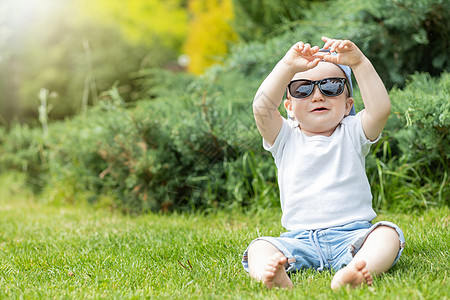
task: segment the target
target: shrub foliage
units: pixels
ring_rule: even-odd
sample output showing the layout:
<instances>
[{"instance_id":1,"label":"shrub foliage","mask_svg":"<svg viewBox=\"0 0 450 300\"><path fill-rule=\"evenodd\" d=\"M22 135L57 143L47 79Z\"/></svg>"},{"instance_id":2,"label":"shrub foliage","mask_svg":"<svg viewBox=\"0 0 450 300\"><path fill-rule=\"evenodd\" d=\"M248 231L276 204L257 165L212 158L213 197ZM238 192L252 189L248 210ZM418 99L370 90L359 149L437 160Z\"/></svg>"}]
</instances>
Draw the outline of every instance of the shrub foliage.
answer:
<instances>
[{"instance_id":1,"label":"shrub foliage","mask_svg":"<svg viewBox=\"0 0 450 300\"><path fill-rule=\"evenodd\" d=\"M384 1L338 0L314 4L303 19L284 24L284 27L278 28L275 37L263 43L257 41L250 43L231 54L235 64L241 67L243 72L249 75L262 76L277 62L286 51L286 47L300 40L316 45L322 45L320 38L323 35L335 38L349 39L355 42L369 58L376 67L387 87L403 86L407 77L417 71L429 73L436 77L444 70L449 71L450 67L448 48L450 21L450 1L438 0L426 0L414 1L410 0Z\"/></svg>"},{"instance_id":2,"label":"shrub foliage","mask_svg":"<svg viewBox=\"0 0 450 300\"><path fill-rule=\"evenodd\" d=\"M373 149L367 160L367 170L371 183L376 208L404 210L449 204L448 174L450 153L448 132L450 119L448 96L449 92L448 57L444 57L446 38L440 46L435 39L442 39L449 31L438 31L449 20L445 18L447 2L435 0L410 1L402 0L392 2L380 1L364 2L353 0L348 3L340 0L314 4L301 22L285 25L285 32L264 42L253 42L237 47L222 66L212 66L202 77L160 70L150 71L138 77L139 96L142 100L131 105L121 97L116 87L104 93L97 106L70 120L49 124L48 135L38 128L15 125L8 131L0 129L0 167L2 171L14 169L26 171L30 182L36 189L48 194L48 199L74 201L82 196L93 202L104 201L104 194L114 201L106 203L127 213L199 209L236 206L256 209L274 205L278 202L275 167L270 154L262 149L261 140L253 120L251 102L259 84L292 43L298 39L318 43L322 34L337 37L348 37L354 40L371 59L389 85L401 84L390 91L393 111L382 139ZM424 48L434 44L435 56L419 67L421 60L429 55ZM415 69L429 72L406 77ZM417 32L417 37L406 33Z\"/></svg>"}]
</instances>

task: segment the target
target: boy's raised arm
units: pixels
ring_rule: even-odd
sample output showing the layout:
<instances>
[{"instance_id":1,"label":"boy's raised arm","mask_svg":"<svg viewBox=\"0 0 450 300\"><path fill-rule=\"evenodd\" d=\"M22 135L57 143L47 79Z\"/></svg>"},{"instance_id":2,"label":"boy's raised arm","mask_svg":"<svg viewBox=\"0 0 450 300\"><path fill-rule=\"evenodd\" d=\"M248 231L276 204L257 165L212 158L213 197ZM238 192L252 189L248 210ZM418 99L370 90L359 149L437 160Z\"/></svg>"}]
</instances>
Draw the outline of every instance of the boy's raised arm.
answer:
<instances>
[{"instance_id":1,"label":"boy's raised arm","mask_svg":"<svg viewBox=\"0 0 450 300\"><path fill-rule=\"evenodd\" d=\"M285 88L289 82L293 75L283 61L280 61L262 83L255 96L253 103L253 112L258 130L264 139L272 146L281 129L282 123L282 118L278 110L278 108L282 100Z\"/></svg>"},{"instance_id":2,"label":"boy's raised arm","mask_svg":"<svg viewBox=\"0 0 450 300\"><path fill-rule=\"evenodd\" d=\"M369 60L354 43L348 40L335 40L324 37L322 39L325 43L324 48L328 49L332 52L337 51L337 56L326 55L323 60L350 66L358 83L362 98L364 103L365 109L362 113L361 120L363 129L366 136L369 140L375 140L382 131L387 121L390 112L391 106L388 94L382 81L375 69Z\"/></svg>"},{"instance_id":3,"label":"boy's raised arm","mask_svg":"<svg viewBox=\"0 0 450 300\"><path fill-rule=\"evenodd\" d=\"M258 89L253 102L253 111L258 130L262 136L272 146L281 129L282 123L282 118L278 110L278 108L281 103L285 89L289 82L296 73L313 68L318 64L321 58L315 55L319 50L319 46L312 47L308 44L299 42L292 46L283 58L277 64Z\"/></svg>"},{"instance_id":4,"label":"boy's raised arm","mask_svg":"<svg viewBox=\"0 0 450 300\"><path fill-rule=\"evenodd\" d=\"M375 69L369 60L366 57L360 64L352 68L360 89L365 108L361 117L362 124L366 137L370 140L376 140L384 128L388 119L391 109L391 105L389 96L381 79L378 75Z\"/></svg>"}]
</instances>

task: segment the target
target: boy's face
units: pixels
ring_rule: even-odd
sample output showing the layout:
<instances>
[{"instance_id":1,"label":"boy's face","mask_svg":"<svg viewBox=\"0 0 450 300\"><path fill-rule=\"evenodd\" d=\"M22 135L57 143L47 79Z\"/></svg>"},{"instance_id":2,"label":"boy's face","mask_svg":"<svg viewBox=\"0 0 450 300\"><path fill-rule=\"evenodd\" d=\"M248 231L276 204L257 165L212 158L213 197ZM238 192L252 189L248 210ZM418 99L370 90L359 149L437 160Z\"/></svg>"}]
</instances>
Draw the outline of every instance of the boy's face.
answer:
<instances>
[{"instance_id":1,"label":"boy's face","mask_svg":"<svg viewBox=\"0 0 450 300\"><path fill-rule=\"evenodd\" d=\"M348 91L346 87L343 93L337 96L326 96L322 94L317 85L315 85L312 94L305 98L297 99L288 94L284 104L290 116L294 116L298 122L303 133L309 136L319 135L330 136L345 116L348 115L353 104L353 98L348 97ZM344 72L337 66L331 63L325 62L320 62L317 67L304 72L297 73L292 80L299 79L306 79L314 81L332 77L346 78Z\"/></svg>"}]
</instances>

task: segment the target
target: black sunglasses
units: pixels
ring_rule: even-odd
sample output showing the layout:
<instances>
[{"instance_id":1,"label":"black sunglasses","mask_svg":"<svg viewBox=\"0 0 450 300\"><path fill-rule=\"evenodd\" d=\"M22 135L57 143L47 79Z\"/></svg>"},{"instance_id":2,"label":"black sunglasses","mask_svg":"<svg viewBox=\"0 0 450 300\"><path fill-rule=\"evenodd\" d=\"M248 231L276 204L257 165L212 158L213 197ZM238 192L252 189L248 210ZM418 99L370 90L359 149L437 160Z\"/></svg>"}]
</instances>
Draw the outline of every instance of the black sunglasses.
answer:
<instances>
[{"instance_id":1,"label":"black sunglasses","mask_svg":"<svg viewBox=\"0 0 450 300\"><path fill-rule=\"evenodd\" d=\"M291 96L295 98L305 98L311 95L314 89L314 86L317 85L322 94L326 96L337 96L342 94L344 90L345 85L347 81L345 78L333 77L314 81L303 79L294 80L289 83L287 89Z\"/></svg>"}]
</instances>

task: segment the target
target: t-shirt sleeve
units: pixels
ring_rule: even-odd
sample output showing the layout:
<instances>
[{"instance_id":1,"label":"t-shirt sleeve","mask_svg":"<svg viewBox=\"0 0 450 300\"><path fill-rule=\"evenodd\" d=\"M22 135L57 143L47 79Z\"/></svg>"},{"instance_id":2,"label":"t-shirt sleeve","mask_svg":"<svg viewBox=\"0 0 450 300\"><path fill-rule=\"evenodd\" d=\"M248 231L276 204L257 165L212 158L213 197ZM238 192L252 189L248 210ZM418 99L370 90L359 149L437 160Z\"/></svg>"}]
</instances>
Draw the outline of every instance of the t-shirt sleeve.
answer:
<instances>
[{"instance_id":1,"label":"t-shirt sleeve","mask_svg":"<svg viewBox=\"0 0 450 300\"><path fill-rule=\"evenodd\" d=\"M278 165L278 161L280 160L282 152L291 131L291 127L288 121L284 118L283 119L282 126L279 133L275 140L273 145L270 145L267 141L263 139L263 145L264 149L270 152L272 152L271 153L275 160L275 164Z\"/></svg>"},{"instance_id":2,"label":"t-shirt sleeve","mask_svg":"<svg viewBox=\"0 0 450 300\"><path fill-rule=\"evenodd\" d=\"M364 157L369 153L371 145L377 142L381 138L381 133L376 139L372 141L367 138L364 132L362 125L361 119L362 111L360 111L354 116L347 116L342 122L346 127L346 131L349 133L355 148L361 148L361 153Z\"/></svg>"}]
</instances>

